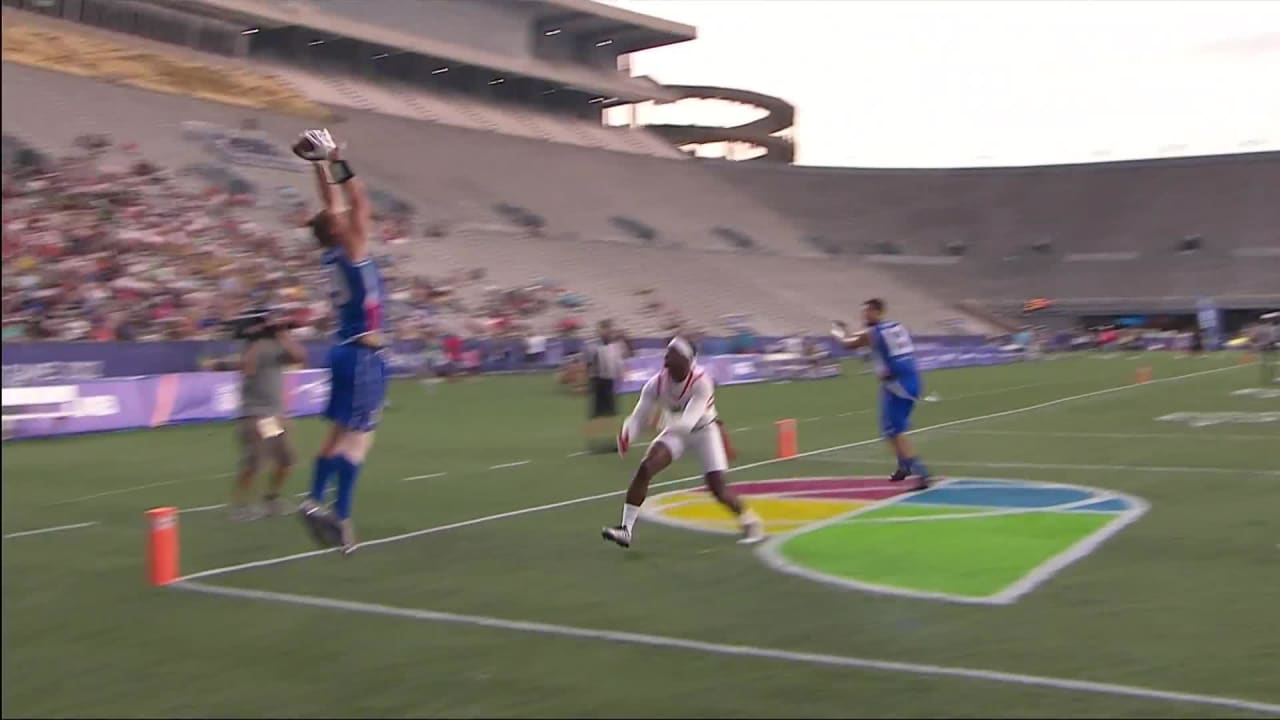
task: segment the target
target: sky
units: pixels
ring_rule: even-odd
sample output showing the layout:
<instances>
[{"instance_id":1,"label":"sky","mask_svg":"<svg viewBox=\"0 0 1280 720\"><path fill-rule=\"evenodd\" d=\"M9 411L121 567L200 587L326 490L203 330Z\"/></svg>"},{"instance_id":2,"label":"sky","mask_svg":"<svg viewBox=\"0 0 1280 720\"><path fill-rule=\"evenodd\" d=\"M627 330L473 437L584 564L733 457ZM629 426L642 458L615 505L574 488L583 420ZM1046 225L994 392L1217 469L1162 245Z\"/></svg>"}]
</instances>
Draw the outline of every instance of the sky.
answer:
<instances>
[{"instance_id":1,"label":"sky","mask_svg":"<svg viewBox=\"0 0 1280 720\"><path fill-rule=\"evenodd\" d=\"M1273 0L893 0L602 0L613 5L694 25L700 33L696 41L634 54L632 71L665 83L723 85L778 95L798 107L795 133L799 164L880 167L1001 165L1080 162L1280 149L1280 3ZM753 117L748 108L688 102L639 110L644 118L704 124L733 124Z\"/></svg>"}]
</instances>

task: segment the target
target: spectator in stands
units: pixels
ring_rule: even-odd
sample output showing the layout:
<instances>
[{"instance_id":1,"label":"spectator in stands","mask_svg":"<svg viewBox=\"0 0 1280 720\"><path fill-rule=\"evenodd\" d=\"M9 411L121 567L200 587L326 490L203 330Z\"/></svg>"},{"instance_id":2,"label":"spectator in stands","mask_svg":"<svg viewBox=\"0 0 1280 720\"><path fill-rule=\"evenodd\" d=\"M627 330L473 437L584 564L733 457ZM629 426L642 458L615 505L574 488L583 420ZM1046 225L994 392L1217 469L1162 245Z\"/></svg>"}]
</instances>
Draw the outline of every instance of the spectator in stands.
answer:
<instances>
[{"instance_id":1,"label":"spectator in stands","mask_svg":"<svg viewBox=\"0 0 1280 720\"><path fill-rule=\"evenodd\" d=\"M314 245L299 238L297 217L287 224L293 204L278 205L279 187L262 199L248 182L231 183L225 175L177 176L144 159L132 144L118 145L105 136L83 136L59 158L35 152L14 153L3 174L3 324L5 341L133 341L216 338L226 320L255 305L276 306L292 316L300 339L322 336L331 326L325 283L315 275ZM486 270L476 267L452 277L430 279L405 273L390 254L380 251L375 256L390 290L388 325L406 337L420 337L424 323L451 314L465 318L468 308L461 291L484 281ZM541 279L526 287L494 289L470 316L479 322L471 334L505 336L516 326L562 307L577 313L587 300L554 282ZM378 217L380 236L387 242L402 241L411 229L405 204L391 197ZM247 127L238 136L236 149L249 153L279 155L279 147L257 140ZM260 202L277 207L287 222L267 227L245 213ZM579 321L568 316L557 331L570 334ZM461 361L461 349L451 359Z\"/></svg>"}]
</instances>

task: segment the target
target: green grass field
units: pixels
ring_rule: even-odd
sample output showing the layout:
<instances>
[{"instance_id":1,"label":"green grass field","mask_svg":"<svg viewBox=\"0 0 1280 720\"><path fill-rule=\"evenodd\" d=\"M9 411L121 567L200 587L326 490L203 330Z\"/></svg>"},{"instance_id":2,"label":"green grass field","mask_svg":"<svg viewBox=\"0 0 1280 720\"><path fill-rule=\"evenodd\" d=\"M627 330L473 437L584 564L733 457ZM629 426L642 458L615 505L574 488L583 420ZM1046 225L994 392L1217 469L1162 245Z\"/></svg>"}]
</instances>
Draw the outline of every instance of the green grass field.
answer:
<instances>
[{"instance_id":1,"label":"green grass field","mask_svg":"<svg viewBox=\"0 0 1280 720\"><path fill-rule=\"evenodd\" d=\"M1275 413L1280 399L1231 393L1258 384L1258 371L1221 354L1200 359L1075 357L1032 364L931 373L926 382L941 401L922 403L915 417L917 447L939 476L1025 481L1028 494L1072 485L1122 493L1150 507L1125 527L1007 604L974 604L858 590L779 572L728 536L642 520L629 552L600 541L599 527L618 522L622 492L638 457L580 455L584 399L558 394L547 376L492 377L429 389L412 382L398 383L357 496L356 518L363 540L387 539L344 558L327 553L200 577L195 590L149 587L144 579L144 510L161 505L180 506L183 573L194 574L313 550L293 517L232 524L218 505L226 499L236 456L231 426L209 425L5 445L3 456L3 716L931 717L1280 717L1280 422L1197 425L1156 419L1182 412ZM878 583L918 582L956 593L1003 587L1061 548L1063 533L1090 533L1111 518L902 505L898 496L880 514L834 519L833 533L801 535L780 547L782 556L809 556ZM853 368L843 379L724 388L717 403L740 451L733 482L805 477L880 476L892 468L876 438L873 381ZM797 418L802 457L773 463L775 419ZM686 457L652 494L695 487L696 461ZM321 424L305 420L294 437L304 457L318 445ZM1138 363L1152 364L1157 383L1131 385ZM309 462L290 480L293 492L309 484ZM1017 494L983 485L1001 503ZM17 533L82 523L90 525L36 534Z\"/></svg>"}]
</instances>

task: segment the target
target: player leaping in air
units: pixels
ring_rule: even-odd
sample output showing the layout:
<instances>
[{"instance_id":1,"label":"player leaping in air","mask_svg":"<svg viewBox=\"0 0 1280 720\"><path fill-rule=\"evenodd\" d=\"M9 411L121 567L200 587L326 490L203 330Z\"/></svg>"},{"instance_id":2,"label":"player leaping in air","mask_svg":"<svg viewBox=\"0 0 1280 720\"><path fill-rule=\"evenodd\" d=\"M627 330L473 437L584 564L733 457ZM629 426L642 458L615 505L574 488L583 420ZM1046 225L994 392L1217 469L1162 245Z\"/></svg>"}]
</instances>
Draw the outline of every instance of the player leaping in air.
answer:
<instances>
[{"instance_id":1,"label":"player leaping in air","mask_svg":"<svg viewBox=\"0 0 1280 720\"><path fill-rule=\"evenodd\" d=\"M912 476L919 478L915 489L922 490L929 487L929 471L914 453L906 436L915 404L922 395L923 384L916 365L913 342L907 329L900 323L884 319L885 304L882 299L872 298L863 304L864 331L851 335L846 324L839 321L833 323L832 336L849 349L869 347L873 365L881 384L880 397L880 421L882 434L897 456L897 468L889 479L895 483Z\"/></svg>"},{"instance_id":2,"label":"player leaping in air","mask_svg":"<svg viewBox=\"0 0 1280 720\"><path fill-rule=\"evenodd\" d=\"M315 460L312 490L300 509L303 520L317 541L324 546L341 546L345 554L356 548L350 509L355 485L369 449L385 398L388 378L383 353L387 342L383 332L383 284L369 251L370 205L363 183L355 176L328 130L307 130L292 148L297 155L313 163L318 190L324 207L308 224L323 251L323 264L328 276L337 332L328 359L331 374L330 396L323 416L332 423ZM326 487L334 475L337 481L332 513L325 508Z\"/></svg>"},{"instance_id":3,"label":"player leaping in air","mask_svg":"<svg viewBox=\"0 0 1280 720\"><path fill-rule=\"evenodd\" d=\"M668 346L663 368L643 386L638 403L623 425L618 438L619 453L625 455L633 438L637 438L659 408L668 412L669 422L653 441L634 475L626 496L621 525L603 528L602 537L623 547L630 547L636 522L652 478L680 457L686 448L693 448L701 460L706 485L713 495L739 519L742 529L742 543L753 543L762 540L764 535L762 522L725 483L724 475L728 467L727 437L716 411L713 379L694 363L695 352L689 342L677 336Z\"/></svg>"}]
</instances>

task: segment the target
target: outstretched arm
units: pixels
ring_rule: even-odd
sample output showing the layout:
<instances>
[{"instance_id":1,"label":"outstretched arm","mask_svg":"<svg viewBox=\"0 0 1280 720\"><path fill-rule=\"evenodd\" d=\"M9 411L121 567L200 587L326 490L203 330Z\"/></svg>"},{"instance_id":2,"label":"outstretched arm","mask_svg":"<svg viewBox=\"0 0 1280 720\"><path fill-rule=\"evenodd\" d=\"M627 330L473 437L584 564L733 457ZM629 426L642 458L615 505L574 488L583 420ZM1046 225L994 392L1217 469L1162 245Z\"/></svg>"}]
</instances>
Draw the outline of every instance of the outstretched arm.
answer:
<instances>
[{"instance_id":1,"label":"outstretched arm","mask_svg":"<svg viewBox=\"0 0 1280 720\"><path fill-rule=\"evenodd\" d=\"M832 337L842 344L847 349L855 349L867 346L870 341L869 331L864 331L850 335L846 324L837 320L833 325L831 332Z\"/></svg>"},{"instance_id":2,"label":"outstretched arm","mask_svg":"<svg viewBox=\"0 0 1280 720\"><path fill-rule=\"evenodd\" d=\"M342 156L342 148L335 147L329 154L331 163L343 165L341 169L346 170L345 177L339 177L338 182L342 188L346 203L349 230L344 241L344 249L350 259L355 263L367 258L369 233L372 227L371 216L371 207L366 189L361 178L351 173Z\"/></svg>"},{"instance_id":3,"label":"outstretched arm","mask_svg":"<svg viewBox=\"0 0 1280 720\"><path fill-rule=\"evenodd\" d=\"M317 184L318 195L324 206L325 210L331 213L337 213L344 209L341 204L341 200L338 192L330 182L330 176L327 166L321 162L313 162L313 166Z\"/></svg>"}]
</instances>

